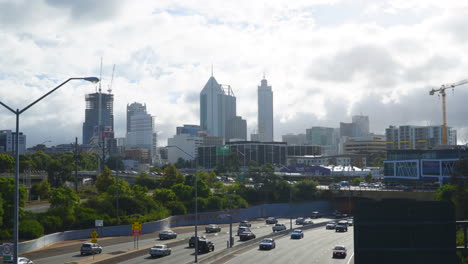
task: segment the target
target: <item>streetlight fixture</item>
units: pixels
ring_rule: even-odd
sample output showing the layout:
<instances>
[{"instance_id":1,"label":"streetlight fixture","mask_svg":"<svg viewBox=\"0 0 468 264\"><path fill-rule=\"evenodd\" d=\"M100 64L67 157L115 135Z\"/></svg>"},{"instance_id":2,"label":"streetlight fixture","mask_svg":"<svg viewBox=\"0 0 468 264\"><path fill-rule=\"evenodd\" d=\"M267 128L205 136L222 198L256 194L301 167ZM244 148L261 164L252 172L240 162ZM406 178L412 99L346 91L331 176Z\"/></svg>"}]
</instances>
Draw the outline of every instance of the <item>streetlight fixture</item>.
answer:
<instances>
[{"instance_id":1,"label":"streetlight fixture","mask_svg":"<svg viewBox=\"0 0 468 264\"><path fill-rule=\"evenodd\" d=\"M19 118L21 114L40 101L70 81L75 80L85 80L90 82L95 83L99 82L99 78L95 77L83 77L79 78L70 78L59 85L21 110L17 109L15 110L7 105L0 101L0 105L4 106L6 108L10 111L15 114L16 118L16 124L15 147L16 151L15 156L15 179L14 202L14 217L13 221L14 225L14 254L13 263L18 263L18 256L19 226L19 164Z\"/></svg>"},{"instance_id":2,"label":"streetlight fixture","mask_svg":"<svg viewBox=\"0 0 468 264\"><path fill-rule=\"evenodd\" d=\"M195 227L194 225L195 231L195 255L194 253L195 258L194 263L198 263L198 232L197 234L198 226L198 192L197 188L198 176L196 172L195 173ZM192 155L188 153L184 150L176 145L169 145L166 147L174 147L178 149L196 161L196 158ZM196 165L195 163L195 167L197 167Z\"/></svg>"}]
</instances>

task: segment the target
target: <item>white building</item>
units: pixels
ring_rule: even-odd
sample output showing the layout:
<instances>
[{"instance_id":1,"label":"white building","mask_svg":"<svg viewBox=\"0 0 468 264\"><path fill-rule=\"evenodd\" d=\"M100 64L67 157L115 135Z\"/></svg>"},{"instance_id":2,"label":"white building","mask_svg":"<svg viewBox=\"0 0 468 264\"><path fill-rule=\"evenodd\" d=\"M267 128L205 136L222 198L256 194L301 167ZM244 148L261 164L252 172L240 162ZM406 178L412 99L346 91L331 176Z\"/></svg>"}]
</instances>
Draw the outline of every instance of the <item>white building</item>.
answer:
<instances>
[{"instance_id":1,"label":"white building","mask_svg":"<svg viewBox=\"0 0 468 264\"><path fill-rule=\"evenodd\" d=\"M156 153L157 141L154 122L154 117L146 112L146 107L139 103L134 103L127 106L127 131L125 143L125 148L145 148L149 150L151 154L152 160Z\"/></svg>"},{"instance_id":2,"label":"white building","mask_svg":"<svg viewBox=\"0 0 468 264\"><path fill-rule=\"evenodd\" d=\"M274 142L273 128L274 130L273 119L273 96L272 87L268 85L265 75L261 81L261 85L258 88L258 130L259 138L261 142Z\"/></svg>"},{"instance_id":3,"label":"white building","mask_svg":"<svg viewBox=\"0 0 468 264\"><path fill-rule=\"evenodd\" d=\"M197 148L203 144L203 137L198 136L194 136L187 134L181 134L179 135L175 135L171 138L168 139L168 145L167 149L168 157L168 161L173 164L176 163L179 158L186 160L194 160L197 155Z\"/></svg>"}]
</instances>

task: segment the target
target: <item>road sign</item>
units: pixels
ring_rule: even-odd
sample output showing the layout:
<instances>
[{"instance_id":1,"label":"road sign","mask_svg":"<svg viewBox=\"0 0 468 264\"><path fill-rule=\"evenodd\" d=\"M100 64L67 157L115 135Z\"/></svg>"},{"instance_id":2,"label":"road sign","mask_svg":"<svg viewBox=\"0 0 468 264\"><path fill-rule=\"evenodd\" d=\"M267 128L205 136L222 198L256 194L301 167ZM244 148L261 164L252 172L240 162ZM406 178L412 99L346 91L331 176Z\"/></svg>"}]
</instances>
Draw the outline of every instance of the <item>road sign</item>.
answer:
<instances>
[{"instance_id":1,"label":"road sign","mask_svg":"<svg viewBox=\"0 0 468 264\"><path fill-rule=\"evenodd\" d=\"M136 236L137 235L141 235L142 228L142 224L139 222L133 222L132 225L132 235Z\"/></svg>"},{"instance_id":2,"label":"road sign","mask_svg":"<svg viewBox=\"0 0 468 264\"><path fill-rule=\"evenodd\" d=\"M95 222L95 227L103 227L103 220L100 220L96 219Z\"/></svg>"},{"instance_id":3,"label":"road sign","mask_svg":"<svg viewBox=\"0 0 468 264\"><path fill-rule=\"evenodd\" d=\"M95 239L98 237L98 233L95 231L94 230L91 234L91 236L94 240Z\"/></svg>"},{"instance_id":4,"label":"road sign","mask_svg":"<svg viewBox=\"0 0 468 264\"><path fill-rule=\"evenodd\" d=\"M97 243L97 239L93 238L92 240L91 238L91 243Z\"/></svg>"},{"instance_id":5,"label":"road sign","mask_svg":"<svg viewBox=\"0 0 468 264\"><path fill-rule=\"evenodd\" d=\"M3 260L6 261L10 261L12 260L13 248L14 244L12 243L3 243L2 251L3 255Z\"/></svg>"}]
</instances>

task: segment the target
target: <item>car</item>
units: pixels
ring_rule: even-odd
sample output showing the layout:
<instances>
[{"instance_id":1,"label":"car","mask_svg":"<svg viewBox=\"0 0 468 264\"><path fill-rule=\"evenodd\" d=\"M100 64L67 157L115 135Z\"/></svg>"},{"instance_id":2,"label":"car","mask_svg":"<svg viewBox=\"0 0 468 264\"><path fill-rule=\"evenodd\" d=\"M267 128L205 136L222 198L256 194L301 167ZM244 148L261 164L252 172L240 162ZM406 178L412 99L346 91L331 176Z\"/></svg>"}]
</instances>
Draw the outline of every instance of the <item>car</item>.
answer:
<instances>
[{"instance_id":1,"label":"car","mask_svg":"<svg viewBox=\"0 0 468 264\"><path fill-rule=\"evenodd\" d=\"M197 240L198 237L198 242L202 241L200 240L204 240L207 238L204 236L192 236L189 240L189 247L191 248L195 247L195 243Z\"/></svg>"},{"instance_id":2,"label":"car","mask_svg":"<svg viewBox=\"0 0 468 264\"><path fill-rule=\"evenodd\" d=\"M292 233L291 234L291 239L302 239L304 236L304 234L302 230L300 229L294 229Z\"/></svg>"},{"instance_id":3,"label":"car","mask_svg":"<svg viewBox=\"0 0 468 264\"><path fill-rule=\"evenodd\" d=\"M276 244L274 239L272 238L264 238L260 244L259 243L259 248L260 250L267 249L272 249L276 247Z\"/></svg>"},{"instance_id":4,"label":"car","mask_svg":"<svg viewBox=\"0 0 468 264\"><path fill-rule=\"evenodd\" d=\"M214 251L215 247L213 243L209 240L205 239L201 240L200 240L198 244L198 252L201 253L208 253L210 251Z\"/></svg>"},{"instance_id":5,"label":"car","mask_svg":"<svg viewBox=\"0 0 468 264\"><path fill-rule=\"evenodd\" d=\"M300 218L297 218L295 222L297 226L298 225L302 225L304 220L306 220L302 217L298 217Z\"/></svg>"},{"instance_id":6,"label":"car","mask_svg":"<svg viewBox=\"0 0 468 264\"><path fill-rule=\"evenodd\" d=\"M328 187L329 190L339 190L341 189L341 185L339 184L330 184Z\"/></svg>"},{"instance_id":7,"label":"car","mask_svg":"<svg viewBox=\"0 0 468 264\"><path fill-rule=\"evenodd\" d=\"M99 244L95 243L83 243L80 250L81 255L85 255L89 254L89 255L102 253L102 248Z\"/></svg>"},{"instance_id":8,"label":"car","mask_svg":"<svg viewBox=\"0 0 468 264\"><path fill-rule=\"evenodd\" d=\"M279 221L274 217L268 217L266 220L266 224L275 224Z\"/></svg>"},{"instance_id":9,"label":"car","mask_svg":"<svg viewBox=\"0 0 468 264\"><path fill-rule=\"evenodd\" d=\"M240 226L247 227L251 227L251 223L250 223L246 220L241 221L239 224L239 228Z\"/></svg>"},{"instance_id":10,"label":"car","mask_svg":"<svg viewBox=\"0 0 468 264\"><path fill-rule=\"evenodd\" d=\"M205 227L206 234L207 233L212 233L221 232L221 227L217 226L219 225L213 224L209 224L209 225Z\"/></svg>"},{"instance_id":11,"label":"car","mask_svg":"<svg viewBox=\"0 0 468 264\"><path fill-rule=\"evenodd\" d=\"M253 233L249 231L244 231L246 232L241 233L239 237L239 238L241 241L245 241L253 239L257 238L255 237L257 236Z\"/></svg>"},{"instance_id":12,"label":"car","mask_svg":"<svg viewBox=\"0 0 468 264\"><path fill-rule=\"evenodd\" d=\"M346 232L349 230L347 230L348 228L348 224L346 220L342 220L344 221L339 221L336 226L335 228L335 232Z\"/></svg>"},{"instance_id":13,"label":"car","mask_svg":"<svg viewBox=\"0 0 468 264\"><path fill-rule=\"evenodd\" d=\"M335 229L336 227L336 222L335 222L331 221L333 222L328 222L326 225L326 229Z\"/></svg>"},{"instance_id":14,"label":"car","mask_svg":"<svg viewBox=\"0 0 468 264\"><path fill-rule=\"evenodd\" d=\"M171 230L165 230L159 233L159 239L161 240L172 239L177 238L177 233Z\"/></svg>"},{"instance_id":15,"label":"car","mask_svg":"<svg viewBox=\"0 0 468 264\"><path fill-rule=\"evenodd\" d=\"M275 232L282 231L287 229L285 225L286 224L282 224L278 223L276 224L272 227L272 231Z\"/></svg>"},{"instance_id":16,"label":"car","mask_svg":"<svg viewBox=\"0 0 468 264\"><path fill-rule=\"evenodd\" d=\"M308 218L306 218L306 220L305 218L302 224L302 225L306 225L313 224L313 223L312 219Z\"/></svg>"},{"instance_id":17,"label":"car","mask_svg":"<svg viewBox=\"0 0 468 264\"><path fill-rule=\"evenodd\" d=\"M149 255L150 253L151 257L155 257L166 256L171 254L171 248L170 248L166 245L155 245L149 249Z\"/></svg>"},{"instance_id":18,"label":"car","mask_svg":"<svg viewBox=\"0 0 468 264\"><path fill-rule=\"evenodd\" d=\"M240 226L239 228L238 226L237 235L240 236L240 234L247 231L247 232L251 232L251 230L247 227Z\"/></svg>"},{"instance_id":19,"label":"car","mask_svg":"<svg viewBox=\"0 0 468 264\"><path fill-rule=\"evenodd\" d=\"M317 211L313 211L315 212L312 212L311 218L315 218L315 219L323 217L321 216L323 215L319 212Z\"/></svg>"},{"instance_id":20,"label":"car","mask_svg":"<svg viewBox=\"0 0 468 264\"><path fill-rule=\"evenodd\" d=\"M353 226L353 219L349 218L347 221L348 226Z\"/></svg>"},{"instance_id":21,"label":"car","mask_svg":"<svg viewBox=\"0 0 468 264\"><path fill-rule=\"evenodd\" d=\"M359 187L368 187L368 184L365 182L360 182L359 185Z\"/></svg>"},{"instance_id":22,"label":"car","mask_svg":"<svg viewBox=\"0 0 468 264\"><path fill-rule=\"evenodd\" d=\"M347 252L346 246L338 245L333 248L332 258L336 258L340 257L342 258L346 258Z\"/></svg>"},{"instance_id":23,"label":"car","mask_svg":"<svg viewBox=\"0 0 468 264\"><path fill-rule=\"evenodd\" d=\"M334 218L342 218L343 217L343 213L339 211L336 211L332 214L336 217Z\"/></svg>"},{"instance_id":24,"label":"car","mask_svg":"<svg viewBox=\"0 0 468 264\"><path fill-rule=\"evenodd\" d=\"M350 187L350 185L348 181L341 181L339 184L343 187Z\"/></svg>"},{"instance_id":25,"label":"car","mask_svg":"<svg viewBox=\"0 0 468 264\"><path fill-rule=\"evenodd\" d=\"M25 257L18 257L18 264L34 264L34 262L29 259ZM5 261L4 263L6 263Z\"/></svg>"}]
</instances>

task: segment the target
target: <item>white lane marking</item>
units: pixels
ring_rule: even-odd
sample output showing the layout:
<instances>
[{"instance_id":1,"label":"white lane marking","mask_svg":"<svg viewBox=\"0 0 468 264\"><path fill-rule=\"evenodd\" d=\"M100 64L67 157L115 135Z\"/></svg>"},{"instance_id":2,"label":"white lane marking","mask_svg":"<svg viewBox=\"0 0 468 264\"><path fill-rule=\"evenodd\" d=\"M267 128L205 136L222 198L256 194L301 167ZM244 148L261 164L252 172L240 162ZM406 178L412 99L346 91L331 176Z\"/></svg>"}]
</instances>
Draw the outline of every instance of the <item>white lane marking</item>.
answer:
<instances>
[{"instance_id":1,"label":"white lane marking","mask_svg":"<svg viewBox=\"0 0 468 264\"><path fill-rule=\"evenodd\" d=\"M349 264L350 264L351 260L353 259L354 253L354 251L350 258L348 262L346 263Z\"/></svg>"}]
</instances>

